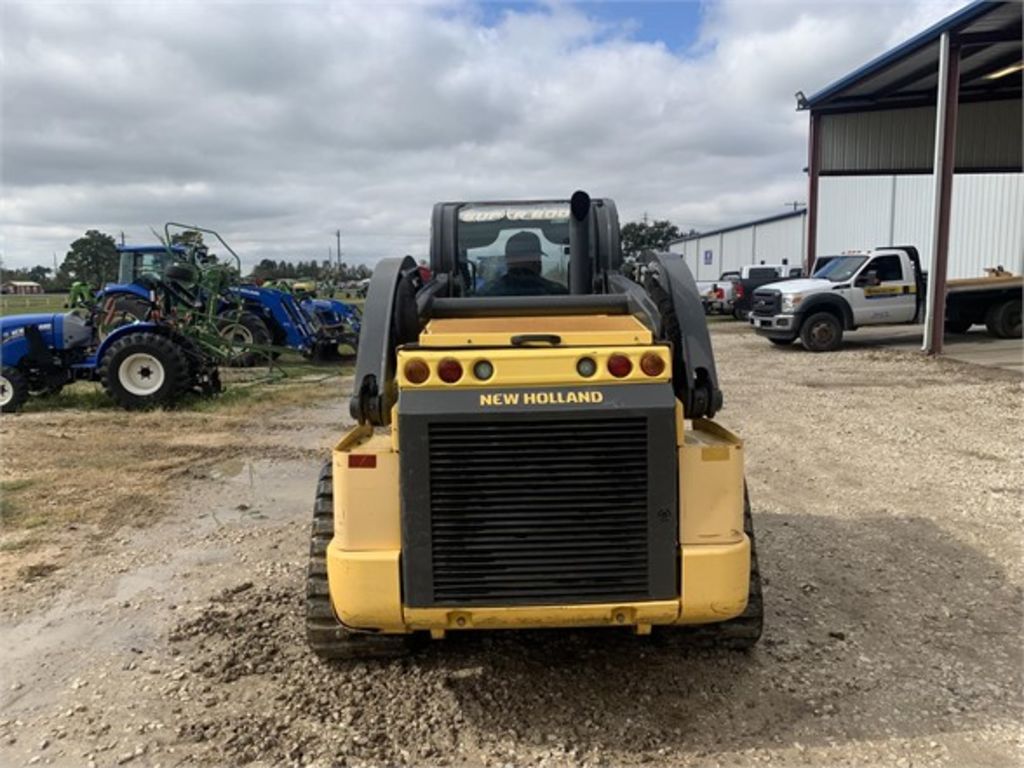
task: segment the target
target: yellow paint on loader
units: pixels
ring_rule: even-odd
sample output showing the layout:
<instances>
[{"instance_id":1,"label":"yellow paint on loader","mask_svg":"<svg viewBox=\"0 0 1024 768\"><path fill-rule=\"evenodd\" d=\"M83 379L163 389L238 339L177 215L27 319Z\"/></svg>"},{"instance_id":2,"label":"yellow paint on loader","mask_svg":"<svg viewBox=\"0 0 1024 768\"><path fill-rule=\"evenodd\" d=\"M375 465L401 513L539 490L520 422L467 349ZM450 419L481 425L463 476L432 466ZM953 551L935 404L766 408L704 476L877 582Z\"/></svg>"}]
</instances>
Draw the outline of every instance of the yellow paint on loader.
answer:
<instances>
[{"instance_id":1,"label":"yellow paint on loader","mask_svg":"<svg viewBox=\"0 0 1024 768\"><path fill-rule=\"evenodd\" d=\"M565 626L631 626L644 633L649 625L709 623L741 615L747 604L751 544L742 529L743 503L743 441L713 421L697 420L686 430L681 407L676 407L679 472L681 582L679 600L610 604L435 608L410 608L402 604L400 558L399 456L387 431L356 427L350 430L334 449L335 535L327 551L328 582L336 614L348 627L393 633L432 629L438 635L447 630L535 628ZM351 456L375 456L373 468L358 459L352 467Z\"/></svg>"}]
</instances>

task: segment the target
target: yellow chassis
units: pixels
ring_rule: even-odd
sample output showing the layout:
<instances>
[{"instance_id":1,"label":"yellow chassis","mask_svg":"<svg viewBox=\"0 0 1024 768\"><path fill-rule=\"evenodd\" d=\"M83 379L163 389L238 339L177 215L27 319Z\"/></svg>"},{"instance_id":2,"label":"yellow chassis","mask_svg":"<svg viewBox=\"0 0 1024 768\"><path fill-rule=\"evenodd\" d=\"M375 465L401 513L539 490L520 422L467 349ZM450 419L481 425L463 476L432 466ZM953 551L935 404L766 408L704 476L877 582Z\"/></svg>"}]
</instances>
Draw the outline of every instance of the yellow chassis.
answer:
<instances>
[{"instance_id":1,"label":"yellow chassis","mask_svg":"<svg viewBox=\"0 0 1024 768\"><path fill-rule=\"evenodd\" d=\"M743 472L742 441L714 422L697 420L687 429L677 404L676 425L679 472L681 581L678 599L637 603L492 607L411 608L402 604L400 567L399 458L396 434L359 426L349 431L335 447L333 457L335 535L327 550L327 569L332 605L340 621L352 629L389 633L429 630L435 637L451 630L602 626L632 627L643 635L654 625L705 624L739 616L747 606L751 544L743 531ZM372 467L362 457L373 456Z\"/></svg>"}]
</instances>

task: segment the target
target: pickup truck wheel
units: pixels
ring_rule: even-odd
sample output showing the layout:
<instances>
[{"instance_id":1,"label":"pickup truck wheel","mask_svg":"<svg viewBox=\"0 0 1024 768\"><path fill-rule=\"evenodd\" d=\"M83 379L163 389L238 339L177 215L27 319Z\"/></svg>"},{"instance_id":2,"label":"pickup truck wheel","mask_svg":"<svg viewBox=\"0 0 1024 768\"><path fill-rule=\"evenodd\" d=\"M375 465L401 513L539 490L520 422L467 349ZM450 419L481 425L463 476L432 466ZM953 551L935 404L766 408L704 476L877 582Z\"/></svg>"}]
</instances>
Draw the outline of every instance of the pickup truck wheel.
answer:
<instances>
[{"instance_id":1,"label":"pickup truck wheel","mask_svg":"<svg viewBox=\"0 0 1024 768\"><path fill-rule=\"evenodd\" d=\"M732 312L733 316L736 320L742 321L746 321L748 319L750 312L747 310L739 308L734 308Z\"/></svg>"},{"instance_id":2,"label":"pickup truck wheel","mask_svg":"<svg viewBox=\"0 0 1024 768\"><path fill-rule=\"evenodd\" d=\"M1022 303L1020 299L1006 301L990 308L986 314L985 324L990 335L999 338L1022 338Z\"/></svg>"},{"instance_id":3,"label":"pickup truck wheel","mask_svg":"<svg viewBox=\"0 0 1024 768\"><path fill-rule=\"evenodd\" d=\"M821 312L810 316L804 323L800 332L800 337L806 349L813 352L823 352L834 351L841 346L843 331L842 325L836 316L827 312Z\"/></svg>"}]
</instances>

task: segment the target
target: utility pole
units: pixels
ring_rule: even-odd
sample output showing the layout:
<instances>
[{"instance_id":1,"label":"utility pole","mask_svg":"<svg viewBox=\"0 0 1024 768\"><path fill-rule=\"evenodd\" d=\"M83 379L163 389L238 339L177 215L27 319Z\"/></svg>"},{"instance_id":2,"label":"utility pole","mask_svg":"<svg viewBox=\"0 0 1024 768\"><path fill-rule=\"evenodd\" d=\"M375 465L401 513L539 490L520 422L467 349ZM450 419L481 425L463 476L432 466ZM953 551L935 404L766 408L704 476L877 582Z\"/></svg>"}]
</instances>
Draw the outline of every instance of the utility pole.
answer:
<instances>
[{"instance_id":1,"label":"utility pole","mask_svg":"<svg viewBox=\"0 0 1024 768\"><path fill-rule=\"evenodd\" d=\"M338 279L340 280L341 272L341 259L340 236L340 228L336 230L337 246L336 250L337 264Z\"/></svg>"},{"instance_id":2,"label":"utility pole","mask_svg":"<svg viewBox=\"0 0 1024 768\"><path fill-rule=\"evenodd\" d=\"M123 229L120 233L121 246L124 247L125 245L125 235L123 231Z\"/></svg>"},{"instance_id":3,"label":"utility pole","mask_svg":"<svg viewBox=\"0 0 1024 768\"><path fill-rule=\"evenodd\" d=\"M793 201L782 204L787 207L791 207L795 213L799 208L806 206L806 203L797 201Z\"/></svg>"}]
</instances>

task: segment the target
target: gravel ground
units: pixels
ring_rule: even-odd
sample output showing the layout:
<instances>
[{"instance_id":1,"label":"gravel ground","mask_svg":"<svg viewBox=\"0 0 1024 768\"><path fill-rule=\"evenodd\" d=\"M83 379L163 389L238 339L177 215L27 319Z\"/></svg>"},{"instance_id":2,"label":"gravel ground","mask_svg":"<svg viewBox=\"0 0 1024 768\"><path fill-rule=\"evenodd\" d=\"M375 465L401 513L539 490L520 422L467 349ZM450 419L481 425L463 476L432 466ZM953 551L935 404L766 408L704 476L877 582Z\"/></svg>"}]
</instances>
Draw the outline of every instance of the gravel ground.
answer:
<instances>
[{"instance_id":1,"label":"gravel ground","mask_svg":"<svg viewBox=\"0 0 1024 768\"><path fill-rule=\"evenodd\" d=\"M294 458L267 458L254 430L252 454L195 476L170 503L171 513L149 527L124 529L96 550L35 579L5 585L0 620L0 764L128 765L522 765L756 765L1017 766L1022 763L1021 520L1024 473L1020 377L871 348L817 356L773 347L732 324L715 324L714 337L727 403L720 420L747 440L748 474L765 580L766 635L754 653L692 651L673 645L670 637L639 638L615 631L471 634L452 637L400 662L330 666L311 658L301 637L302 591L309 509L318 463L304 455L327 448L340 429L338 404L309 407L302 427L282 434L303 450Z\"/></svg>"}]
</instances>

